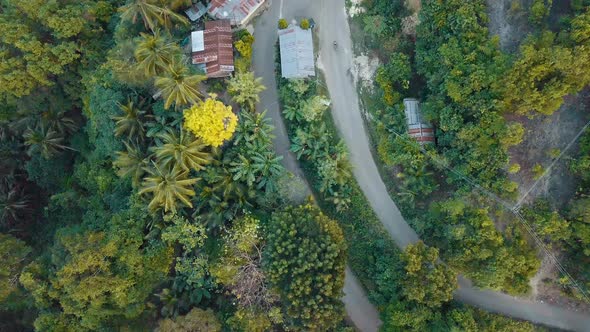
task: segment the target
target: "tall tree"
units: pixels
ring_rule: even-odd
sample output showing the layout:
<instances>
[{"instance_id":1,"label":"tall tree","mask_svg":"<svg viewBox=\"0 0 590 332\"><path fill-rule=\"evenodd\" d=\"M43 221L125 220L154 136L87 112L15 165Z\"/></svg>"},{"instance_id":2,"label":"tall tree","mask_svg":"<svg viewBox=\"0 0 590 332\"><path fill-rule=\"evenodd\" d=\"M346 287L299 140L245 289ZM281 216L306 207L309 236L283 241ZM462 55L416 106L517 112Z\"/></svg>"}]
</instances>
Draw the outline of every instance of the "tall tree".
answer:
<instances>
[{"instance_id":1,"label":"tall tree","mask_svg":"<svg viewBox=\"0 0 590 332\"><path fill-rule=\"evenodd\" d=\"M168 272L172 257L172 250L164 246L145 243L141 227L136 227L131 216L124 213L107 222L108 227L112 227L119 220L127 220L126 224L105 232L90 231L79 227L62 229L56 237L56 243L49 253L47 259L40 259L27 266L20 277L20 281L33 296L36 306L41 312L35 323L36 330L48 331L117 330L117 323L140 316L146 308L146 300Z\"/></svg>"},{"instance_id":2,"label":"tall tree","mask_svg":"<svg viewBox=\"0 0 590 332\"><path fill-rule=\"evenodd\" d=\"M134 138L141 140L144 138L144 134L145 130L143 125L143 121L142 117L145 112L141 108L141 103L137 105L132 101L128 101L126 105L120 104L118 105L121 111L123 111L123 115L112 117L116 124L115 133L116 136L120 136L127 135L127 138L130 140Z\"/></svg>"},{"instance_id":3,"label":"tall tree","mask_svg":"<svg viewBox=\"0 0 590 332\"><path fill-rule=\"evenodd\" d=\"M262 78L255 78L253 72L241 72L238 73L228 81L228 92L232 95L232 99L237 103L250 110L254 110L256 102L259 102L259 93L265 90L266 88L261 82Z\"/></svg>"},{"instance_id":4,"label":"tall tree","mask_svg":"<svg viewBox=\"0 0 590 332\"><path fill-rule=\"evenodd\" d=\"M145 27L153 31L159 26L170 28L170 22L175 21L184 24L188 23L187 19L164 6L160 6L155 0L132 0L118 10L121 11L121 19L135 23L141 18Z\"/></svg>"},{"instance_id":5,"label":"tall tree","mask_svg":"<svg viewBox=\"0 0 590 332\"><path fill-rule=\"evenodd\" d=\"M206 76L198 74L191 74L189 69L181 60L177 59L168 65L166 72L161 76L156 77L155 86L161 93L165 101L165 108L169 109L174 102L176 108L186 105L196 104L200 102L201 92L197 89L200 82L206 79Z\"/></svg>"},{"instance_id":6,"label":"tall tree","mask_svg":"<svg viewBox=\"0 0 590 332\"><path fill-rule=\"evenodd\" d=\"M178 201L187 206L192 207L190 198L196 194L192 187L199 179L197 178L189 178L189 172L176 165L172 168L168 167L160 167L154 163L152 167L146 169L149 175L144 178L139 194L151 193L153 196L148 206L149 209L153 211L163 208L165 212L176 212Z\"/></svg>"},{"instance_id":7,"label":"tall tree","mask_svg":"<svg viewBox=\"0 0 590 332\"><path fill-rule=\"evenodd\" d=\"M153 76L161 75L173 61L175 57L180 55L181 51L175 43L169 41L157 30L152 33L154 34L142 33L139 39L134 53L137 64L137 68L144 73L145 77L149 78Z\"/></svg>"},{"instance_id":8,"label":"tall tree","mask_svg":"<svg viewBox=\"0 0 590 332\"><path fill-rule=\"evenodd\" d=\"M0 309L12 304L4 302L12 295L18 291L18 278L22 269L26 263L26 259L31 252L31 248L24 242L10 235L0 233L0 257L2 257L2 264L0 268Z\"/></svg>"},{"instance_id":9,"label":"tall tree","mask_svg":"<svg viewBox=\"0 0 590 332\"><path fill-rule=\"evenodd\" d=\"M210 162L212 158L211 154L207 151L208 147L203 141L195 138L192 134L181 129L179 135L173 129L169 129L157 136L161 141L153 149L155 156L162 167L170 167L179 166L186 171L193 170L199 171L204 169L206 165Z\"/></svg>"},{"instance_id":10,"label":"tall tree","mask_svg":"<svg viewBox=\"0 0 590 332\"><path fill-rule=\"evenodd\" d=\"M221 146L223 142L231 138L237 126L237 117L232 111L231 106L226 106L220 101L216 100L216 95L213 95L203 103L194 106L184 112L184 122L183 126L206 143L214 147Z\"/></svg>"},{"instance_id":11,"label":"tall tree","mask_svg":"<svg viewBox=\"0 0 590 332\"><path fill-rule=\"evenodd\" d=\"M266 268L270 282L278 291L285 309L286 317L290 326L297 330L325 331L332 330L342 318L343 310L341 299L344 280L345 256L346 248L342 232L336 222L323 215L319 209L311 205L305 205L297 207L289 207L282 211L273 213L269 226L265 251Z\"/></svg>"}]
</instances>

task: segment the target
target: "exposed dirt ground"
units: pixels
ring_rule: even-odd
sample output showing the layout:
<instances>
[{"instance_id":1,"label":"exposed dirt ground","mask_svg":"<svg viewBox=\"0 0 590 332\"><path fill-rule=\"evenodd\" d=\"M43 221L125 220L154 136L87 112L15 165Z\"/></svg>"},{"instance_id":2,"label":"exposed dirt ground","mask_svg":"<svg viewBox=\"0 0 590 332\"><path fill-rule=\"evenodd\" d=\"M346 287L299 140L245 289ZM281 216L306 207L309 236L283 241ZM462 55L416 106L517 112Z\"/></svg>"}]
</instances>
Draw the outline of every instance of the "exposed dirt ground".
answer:
<instances>
[{"instance_id":1,"label":"exposed dirt ground","mask_svg":"<svg viewBox=\"0 0 590 332\"><path fill-rule=\"evenodd\" d=\"M569 200L576 190L576 183L567 170L568 158L577 152L577 142L572 145L537 184L533 168L537 163L546 169L555 161L558 154L568 146L590 118L590 114L587 110L590 105L590 89L588 87L577 95L567 96L562 107L551 116L538 116L531 118L510 114L505 117L510 121L519 121L525 128L525 136L522 143L509 151L511 163L519 163L521 170L509 178L519 184L519 199L528 204L538 197L547 197L556 208L562 208ZM506 52L515 53L520 44L533 29L528 22L528 10L532 0L487 0L490 35L499 35L501 48ZM556 283L561 276L551 260L544 256L540 270L531 281L532 298L538 301L569 307L575 310L588 312L590 307L563 295L560 288ZM555 1L548 21L552 29L557 28L560 17L568 12L570 2L565 1Z\"/></svg>"},{"instance_id":2,"label":"exposed dirt ground","mask_svg":"<svg viewBox=\"0 0 590 332\"><path fill-rule=\"evenodd\" d=\"M532 30L528 22L528 9L533 0L486 0L488 11L488 15L490 20L489 29L491 35L498 35L500 38L500 45L503 50L512 53L516 51L521 42Z\"/></svg>"},{"instance_id":3,"label":"exposed dirt ground","mask_svg":"<svg viewBox=\"0 0 590 332\"><path fill-rule=\"evenodd\" d=\"M553 163L559 153L565 151L566 148L589 120L590 89L586 88L578 94L566 97L563 106L551 116L537 116L531 119L523 116L507 115L507 119L521 122L525 128L525 136L523 142L509 151L512 163L518 163L522 168L517 174L511 175L511 179L519 184L519 200L524 197L536 181L533 169L537 163L546 169ZM562 208L575 192L575 181L567 170L568 158L577 151L577 141L564 154L548 173L528 194L523 203L529 203L536 197L548 197L557 208Z\"/></svg>"}]
</instances>

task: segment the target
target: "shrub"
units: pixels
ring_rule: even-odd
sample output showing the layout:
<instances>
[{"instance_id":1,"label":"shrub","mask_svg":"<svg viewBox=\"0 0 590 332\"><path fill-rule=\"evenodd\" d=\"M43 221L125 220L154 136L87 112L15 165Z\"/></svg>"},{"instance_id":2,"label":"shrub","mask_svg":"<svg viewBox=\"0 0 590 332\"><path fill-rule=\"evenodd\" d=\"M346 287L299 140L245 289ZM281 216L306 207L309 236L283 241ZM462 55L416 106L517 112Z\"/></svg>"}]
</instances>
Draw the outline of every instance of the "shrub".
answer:
<instances>
[{"instance_id":1,"label":"shrub","mask_svg":"<svg viewBox=\"0 0 590 332\"><path fill-rule=\"evenodd\" d=\"M308 19L302 19L300 23L300 27L305 30L309 29L310 28L310 24Z\"/></svg>"},{"instance_id":2,"label":"shrub","mask_svg":"<svg viewBox=\"0 0 590 332\"><path fill-rule=\"evenodd\" d=\"M288 27L288 23L286 19L282 18L280 20L279 18L278 25L279 29L284 29Z\"/></svg>"}]
</instances>

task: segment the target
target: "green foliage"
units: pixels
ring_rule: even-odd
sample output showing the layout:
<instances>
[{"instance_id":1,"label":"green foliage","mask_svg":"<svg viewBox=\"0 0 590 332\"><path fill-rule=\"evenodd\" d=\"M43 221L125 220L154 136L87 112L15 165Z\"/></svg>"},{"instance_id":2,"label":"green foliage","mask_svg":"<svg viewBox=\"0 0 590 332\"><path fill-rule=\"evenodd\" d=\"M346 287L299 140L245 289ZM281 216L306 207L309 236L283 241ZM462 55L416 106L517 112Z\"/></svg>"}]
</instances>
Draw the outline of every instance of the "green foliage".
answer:
<instances>
[{"instance_id":1,"label":"green foliage","mask_svg":"<svg viewBox=\"0 0 590 332\"><path fill-rule=\"evenodd\" d=\"M512 230L505 230L505 235L496 230L487 210L474 208L467 205L469 201L465 198L459 198L433 204L431 208L423 234L428 238L433 239L433 245L440 249L444 260L454 269L461 272L474 281L475 286L502 289L512 293L525 293L528 288L528 281L534 274L539 266L539 262L533 251L516 229Z\"/></svg>"},{"instance_id":2,"label":"green foliage","mask_svg":"<svg viewBox=\"0 0 590 332\"><path fill-rule=\"evenodd\" d=\"M453 292L457 287L456 274L447 267L438 262L438 250L435 248L429 248L422 242L418 242L417 244L408 246L400 258L405 265L405 274L402 280L402 294L409 300L433 308L439 307L452 299Z\"/></svg>"},{"instance_id":3,"label":"green foliage","mask_svg":"<svg viewBox=\"0 0 590 332\"><path fill-rule=\"evenodd\" d=\"M590 52L582 45L571 48L557 44L553 33L546 31L536 38L531 38L521 45L519 57L504 80L504 102L508 108L519 114L526 114L532 111L547 115L551 114L562 105L564 96L578 91L590 82L590 73L583 64L587 62L590 57Z\"/></svg>"},{"instance_id":4,"label":"green foliage","mask_svg":"<svg viewBox=\"0 0 590 332\"><path fill-rule=\"evenodd\" d=\"M255 78L253 72L238 72L230 79L228 81L227 91L232 95L232 100L241 105L247 110L254 111L256 103L259 103L259 94L267 88L261 83L262 78Z\"/></svg>"},{"instance_id":5,"label":"green foliage","mask_svg":"<svg viewBox=\"0 0 590 332\"><path fill-rule=\"evenodd\" d=\"M62 229L58 234L48 259L35 261L27 267L21 275L20 282L33 296L36 306L41 312L35 323L35 328L39 330L53 330L61 328L65 330L87 330L110 329L116 326L121 320L135 318L146 310L145 301L155 287L167 273L171 260L171 250L161 245L144 245L143 235L138 227L128 227L109 232L86 230L79 228ZM113 218L122 218L116 214Z\"/></svg>"},{"instance_id":6,"label":"green foliage","mask_svg":"<svg viewBox=\"0 0 590 332\"><path fill-rule=\"evenodd\" d=\"M155 31L157 27L161 26L169 30L174 22L181 24L188 25L188 21L186 17L175 13L167 7L160 4L153 0L132 0L125 5L119 8L121 15L121 19L125 21L129 21L136 23L140 17L141 18L145 27L153 31Z\"/></svg>"},{"instance_id":7,"label":"green foliage","mask_svg":"<svg viewBox=\"0 0 590 332\"><path fill-rule=\"evenodd\" d=\"M551 8L552 4L552 0L534 0L530 10L529 21L534 24L538 24L542 23L543 19L549 15Z\"/></svg>"},{"instance_id":8,"label":"green foliage","mask_svg":"<svg viewBox=\"0 0 590 332\"><path fill-rule=\"evenodd\" d=\"M235 48L239 51L240 57L236 59L236 73L247 73L250 69L252 57L252 46L254 42L254 38L247 30L243 29L237 32L236 34L238 38L234 43Z\"/></svg>"},{"instance_id":9,"label":"green foliage","mask_svg":"<svg viewBox=\"0 0 590 332\"><path fill-rule=\"evenodd\" d=\"M378 69L375 80L379 85L384 94L383 99L386 105L392 106L400 101L401 97L400 92L407 90L409 87L409 82L412 72L409 57L402 53L396 52L391 55L388 63Z\"/></svg>"},{"instance_id":10,"label":"green foliage","mask_svg":"<svg viewBox=\"0 0 590 332\"><path fill-rule=\"evenodd\" d=\"M455 165L458 171L476 180L481 185L507 196L505 189L506 181L502 173L507 163L507 148L517 139L503 140L511 132L498 107L501 96L499 83L503 78L507 67L507 57L499 50L497 37L490 38L486 25L487 19L484 1L480 0L467 2L456 0L441 2L429 1L424 3L420 13L422 22L430 22L418 26L418 39L416 45L416 66L419 73L425 76L430 93L423 104L422 111L437 127L437 138L438 150L443 152L449 164ZM451 174L453 182L459 179Z\"/></svg>"},{"instance_id":11,"label":"green foliage","mask_svg":"<svg viewBox=\"0 0 590 332\"><path fill-rule=\"evenodd\" d=\"M539 200L534 205L529 208L524 208L522 211L524 217L533 227L534 232L550 242L557 242L563 240L567 240L571 238L571 231L569 223L561 217L557 211L553 211L547 201Z\"/></svg>"},{"instance_id":12,"label":"green foliage","mask_svg":"<svg viewBox=\"0 0 590 332\"><path fill-rule=\"evenodd\" d=\"M153 195L148 207L151 211L155 211L161 208L166 212L176 212L178 201L187 206L192 208L192 204L189 199L196 194L192 187L199 179L197 178L189 178L189 172L182 169L178 164L173 167L161 167L154 163L152 167L146 168L148 175L143 180L139 194L144 194L149 193Z\"/></svg>"},{"instance_id":13,"label":"green foliage","mask_svg":"<svg viewBox=\"0 0 590 332\"><path fill-rule=\"evenodd\" d=\"M159 321L158 326L155 331L158 332L221 332L221 325L211 309L204 310L197 308L193 308L190 312L183 316L179 316L174 319L168 318Z\"/></svg>"},{"instance_id":14,"label":"green foliage","mask_svg":"<svg viewBox=\"0 0 590 332\"><path fill-rule=\"evenodd\" d=\"M0 308L4 309L18 305L15 297L20 291L18 283L18 277L22 269L26 263L27 258L31 252L31 248L24 242L10 235L0 233L0 255L3 259L3 263L0 269Z\"/></svg>"},{"instance_id":15,"label":"green foliage","mask_svg":"<svg viewBox=\"0 0 590 332\"><path fill-rule=\"evenodd\" d=\"M201 93L198 89L198 84L202 81L206 79L206 76L199 74L192 74L188 66L180 60L176 59L167 68L163 75L156 77L154 84L161 94L165 101L164 108L168 110L173 103L177 109L182 106L197 104L201 101Z\"/></svg>"},{"instance_id":16,"label":"green foliage","mask_svg":"<svg viewBox=\"0 0 590 332\"><path fill-rule=\"evenodd\" d=\"M306 30L308 30L310 27L310 23L308 19L302 19L300 22L300 28Z\"/></svg>"},{"instance_id":17,"label":"green foliage","mask_svg":"<svg viewBox=\"0 0 590 332\"><path fill-rule=\"evenodd\" d=\"M137 139L141 140L144 136L143 116L145 112L141 109L141 105L135 106L133 101L128 101L127 105L118 104L119 107L123 113L123 115L113 117L114 122L115 120L116 127L114 132L116 136L122 136L126 134L128 140Z\"/></svg>"},{"instance_id":18,"label":"green foliage","mask_svg":"<svg viewBox=\"0 0 590 332\"><path fill-rule=\"evenodd\" d=\"M195 138L192 134L181 129L179 134L170 129L158 135L159 140L156 145L151 148L158 163L161 168L174 168L176 165L186 171L194 170L197 171L205 169L205 165L209 164L212 158L207 145L201 140Z\"/></svg>"},{"instance_id":19,"label":"green foliage","mask_svg":"<svg viewBox=\"0 0 590 332\"><path fill-rule=\"evenodd\" d=\"M166 71L169 65L173 62L175 57L178 57L181 53L180 48L175 44L169 41L157 30L152 34L141 33L141 36L138 40L134 55L137 62L137 70L142 71L146 78L160 75Z\"/></svg>"},{"instance_id":20,"label":"green foliage","mask_svg":"<svg viewBox=\"0 0 590 332\"><path fill-rule=\"evenodd\" d=\"M286 29L288 27L288 23L286 19L282 18L280 20L279 18L278 24L278 28L281 29Z\"/></svg>"},{"instance_id":21,"label":"green foliage","mask_svg":"<svg viewBox=\"0 0 590 332\"><path fill-rule=\"evenodd\" d=\"M310 205L295 207L289 207L282 211L274 213L268 227L267 244L265 251L266 268L270 282L279 291L289 325L299 330L325 331L335 326L342 318L343 306L340 300L344 279L345 255L346 247L342 232L336 222L323 215L318 209Z\"/></svg>"}]
</instances>

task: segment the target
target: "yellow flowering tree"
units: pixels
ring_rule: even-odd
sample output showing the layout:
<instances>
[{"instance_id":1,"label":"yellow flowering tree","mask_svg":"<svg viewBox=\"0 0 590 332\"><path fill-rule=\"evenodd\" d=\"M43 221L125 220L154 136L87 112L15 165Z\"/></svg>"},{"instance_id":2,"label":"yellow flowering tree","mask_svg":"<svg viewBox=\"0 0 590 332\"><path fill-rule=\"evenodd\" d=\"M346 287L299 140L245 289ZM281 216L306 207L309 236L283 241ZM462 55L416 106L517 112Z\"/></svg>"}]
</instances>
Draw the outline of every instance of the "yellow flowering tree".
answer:
<instances>
[{"instance_id":1,"label":"yellow flowering tree","mask_svg":"<svg viewBox=\"0 0 590 332\"><path fill-rule=\"evenodd\" d=\"M189 109L185 110L184 115L184 127L190 131L196 136L201 138L207 144L216 147L222 145L224 141L230 139L235 131L237 124L237 117L232 111L231 106L227 106L216 99L216 95L212 94L210 98L203 103L195 105Z\"/></svg>"}]
</instances>

